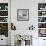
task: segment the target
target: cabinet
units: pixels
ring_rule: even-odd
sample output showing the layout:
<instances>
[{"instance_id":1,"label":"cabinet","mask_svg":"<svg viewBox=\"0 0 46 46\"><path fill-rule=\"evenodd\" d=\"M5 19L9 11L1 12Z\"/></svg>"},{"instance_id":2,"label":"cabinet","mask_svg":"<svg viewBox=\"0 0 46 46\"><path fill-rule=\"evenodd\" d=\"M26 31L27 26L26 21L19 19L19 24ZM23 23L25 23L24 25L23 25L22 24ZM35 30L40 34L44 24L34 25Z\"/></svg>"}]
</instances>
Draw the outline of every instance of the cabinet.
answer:
<instances>
[{"instance_id":1,"label":"cabinet","mask_svg":"<svg viewBox=\"0 0 46 46\"><path fill-rule=\"evenodd\" d=\"M38 26L39 36L42 37L46 37L46 3L38 3Z\"/></svg>"},{"instance_id":2,"label":"cabinet","mask_svg":"<svg viewBox=\"0 0 46 46\"><path fill-rule=\"evenodd\" d=\"M6 35L4 36L8 37L8 3L0 3L0 35Z\"/></svg>"},{"instance_id":3,"label":"cabinet","mask_svg":"<svg viewBox=\"0 0 46 46\"><path fill-rule=\"evenodd\" d=\"M8 36L8 32L10 28L10 0L0 0L0 35L1 37L0 37L0 45L4 45L5 46L5 45L9 45L9 42L10 40L8 39L10 37ZM8 41L9 40L9 41Z\"/></svg>"},{"instance_id":4,"label":"cabinet","mask_svg":"<svg viewBox=\"0 0 46 46\"><path fill-rule=\"evenodd\" d=\"M8 37L4 37L6 36L4 35L1 36L0 34L0 45L8 45Z\"/></svg>"}]
</instances>

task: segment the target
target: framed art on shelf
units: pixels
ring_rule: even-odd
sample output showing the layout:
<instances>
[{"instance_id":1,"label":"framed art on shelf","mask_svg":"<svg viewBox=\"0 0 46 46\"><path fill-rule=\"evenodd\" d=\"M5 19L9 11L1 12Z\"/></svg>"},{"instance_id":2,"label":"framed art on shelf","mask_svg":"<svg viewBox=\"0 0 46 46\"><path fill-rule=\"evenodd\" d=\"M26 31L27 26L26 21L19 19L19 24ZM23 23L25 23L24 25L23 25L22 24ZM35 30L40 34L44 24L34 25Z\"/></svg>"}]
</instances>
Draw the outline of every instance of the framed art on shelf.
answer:
<instances>
[{"instance_id":1,"label":"framed art on shelf","mask_svg":"<svg viewBox=\"0 0 46 46\"><path fill-rule=\"evenodd\" d=\"M17 21L29 21L29 9L17 9Z\"/></svg>"}]
</instances>

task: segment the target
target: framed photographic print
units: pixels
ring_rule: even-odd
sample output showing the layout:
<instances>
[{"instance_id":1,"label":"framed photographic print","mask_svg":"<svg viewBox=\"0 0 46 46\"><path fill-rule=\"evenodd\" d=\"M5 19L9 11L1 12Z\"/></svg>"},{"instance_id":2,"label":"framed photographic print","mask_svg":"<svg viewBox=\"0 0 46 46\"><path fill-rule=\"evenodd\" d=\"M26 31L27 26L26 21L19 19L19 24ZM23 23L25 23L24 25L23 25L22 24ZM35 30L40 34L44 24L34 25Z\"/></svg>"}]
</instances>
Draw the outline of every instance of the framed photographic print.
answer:
<instances>
[{"instance_id":1,"label":"framed photographic print","mask_svg":"<svg viewBox=\"0 0 46 46\"><path fill-rule=\"evenodd\" d=\"M29 9L17 9L17 21L29 21Z\"/></svg>"}]
</instances>

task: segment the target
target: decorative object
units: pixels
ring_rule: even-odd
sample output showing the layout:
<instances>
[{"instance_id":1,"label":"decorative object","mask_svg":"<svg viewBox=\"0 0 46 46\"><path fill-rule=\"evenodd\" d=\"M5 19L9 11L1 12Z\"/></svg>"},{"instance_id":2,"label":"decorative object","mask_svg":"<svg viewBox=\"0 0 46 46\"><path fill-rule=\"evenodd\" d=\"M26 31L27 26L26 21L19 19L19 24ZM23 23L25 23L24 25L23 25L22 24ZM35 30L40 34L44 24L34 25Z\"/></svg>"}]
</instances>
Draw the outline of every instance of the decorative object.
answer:
<instances>
[{"instance_id":1,"label":"decorative object","mask_svg":"<svg viewBox=\"0 0 46 46\"><path fill-rule=\"evenodd\" d=\"M8 6L5 6L5 10L8 10Z\"/></svg>"},{"instance_id":2,"label":"decorative object","mask_svg":"<svg viewBox=\"0 0 46 46\"><path fill-rule=\"evenodd\" d=\"M45 15L45 12L42 12L42 15Z\"/></svg>"},{"instance_id":3,"label":"decorative object","mask_svg":"<svg viewBox=\"0 0 46 46\"><path fill-rule=\"evenodd\" d=\"M30 27L29 25L29 30L34 30L35 27L32 25Z\"/></svg>"},{"instance_id":4,"label":"decorative object","mask_svg":"<svg viewBox=\"0 0 46 46\"><path fill-rule=\"evenodd\" d=\"M39 32L39 37L46 37L46 29L40 29Z\"/></svg>"},{"instance_id":5,"label":"decorative object","mask_svg":"<svg viewBox=\"0 0 46 46\"><path fill-rule=\"evenodd\" d=\"M8 22L8 19L7 21L8 17L0 17L0 22Z\"/></svg>"},{"instance_id":6,"label":"decorative object","mask_svg":"<svg viewBox=\"0 0 46 46\"><path fill-rule=\"evenodd\" d=\"M32 45L32 36L28 35L19 35L22 40L25 41L26 46L28 44L31 45ZM26 43L27 43L27 44L26 44Z\"/></svg>"},{"instance_id":7,"label":"decorative object","mask_svg":"<svg viewBox=\"0 0 46 46\"><path fill-rule=\"evenodd\" d=\"M20 21L29 21L29 9L17 9L17 20Z\"/></svg>"},{"instance_id":8,"label":"decorative object","mask_svg":"<svg viewBox=\"0 0 46 46\"><path fill-rule=\"evenodd\" d=\"M15 45L18 46L28 46L32 45L32 36L30 35L22 35L16 34L15 37Z\"/></svg>"},{"instance_id":9,"label":"decorative object","mask_svg":"<svg viewBox=\"0 0 46 46\"><path fill-rule=\"evenodd\" d=\"M46 22L46 17L38 17L38 21L41 22Z\"/></svg>"},{"instance_id":10,"label":"decorative object","mask_svg":"<svg viewBox=\"0 0 46 46\"><path fill-rule=\"evenodd\" d=\"M12 23L11 24L11 30L16 30L16 26Z\"/></svg>"},{"instance_id":11,"label":"decorative object","mask_svg":"<svg viewBox=\"0 0 46 46\"><path fill-rule=\"evenodd\" d=\"M8 16L8 11L0 11L0 16Z\"/></svg>"},{"instance_id":12,"label":"decorative object","mask_svg":"<svg viewBox=\"0 0 46 46\"><path fill-rule=\"evenodd\" d=\"M46 3L38 3L38 10L46 10Z\"/></svg>"},{"instance_id":13,"label":"decorative object","mask_svg":"<svg viewBox=\"0 0 46 46\"><path fill-rule=\"evenodd\" d=\"M46 23L40 24L42 23L38 23L38 28L46 28Z\"/></svg>"},{"instance_id":14,"label":"decorative object","mask_svg":"<svg viewBox=\"0 0 46 46\"><path fill-rule=\"evenodd\" d=\"M5 37L8 37L8 23L0 23L0 35L5 35Z\"/></svg>"}]
</instances>

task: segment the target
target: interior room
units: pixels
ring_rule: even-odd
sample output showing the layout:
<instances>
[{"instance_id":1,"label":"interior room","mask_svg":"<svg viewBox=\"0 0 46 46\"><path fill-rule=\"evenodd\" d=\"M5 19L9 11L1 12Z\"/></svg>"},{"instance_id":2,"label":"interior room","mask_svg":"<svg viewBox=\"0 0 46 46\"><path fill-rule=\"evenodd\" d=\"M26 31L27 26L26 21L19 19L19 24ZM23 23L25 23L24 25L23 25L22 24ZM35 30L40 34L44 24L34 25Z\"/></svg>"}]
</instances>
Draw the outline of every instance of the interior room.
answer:
<instances>
[{"instance_id":1,"label":"interior room","mask_svg":"<svg viewBox=\"0 0 46 46\"><path fill-rule=\"evenodd\" d=\"M46 46L46 0L0 0L0 46Z\"/></svg>"}]
</instances>

